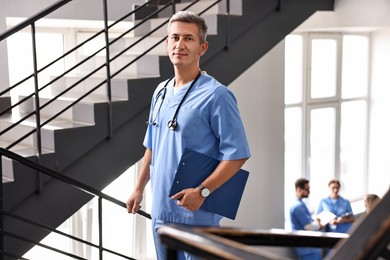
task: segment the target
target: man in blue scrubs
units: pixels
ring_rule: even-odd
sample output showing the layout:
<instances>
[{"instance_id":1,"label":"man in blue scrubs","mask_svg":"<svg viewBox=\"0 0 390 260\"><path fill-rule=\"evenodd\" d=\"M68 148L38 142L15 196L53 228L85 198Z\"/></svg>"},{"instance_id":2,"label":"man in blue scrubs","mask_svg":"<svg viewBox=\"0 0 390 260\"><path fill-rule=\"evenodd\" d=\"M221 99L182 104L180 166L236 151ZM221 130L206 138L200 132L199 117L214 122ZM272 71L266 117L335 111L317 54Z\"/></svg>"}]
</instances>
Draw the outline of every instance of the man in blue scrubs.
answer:
<instances>
[{"instance_id":1,"label":"man in blue scrubs","mask_svg":"<svg viewBox=\"0 0 390 260\"><path fill-rule=\"evenodd\" d=\"M318 220L313 220L309 211L306 205L302 200L303 198L307 198L310 193L309 181L303 178L299 178L295 183L296 199L290 209L290 217L291 227L293 231L304 230L312 230L310 231L318 230L322 227ZM317 248L310 248L298 247L294 249L301 260L318 260L322 259L321 253L321 249Z\"/></svg>"},{"instance_id":2,"label":"man in blue scrubs","mask_svg":"<svg viewBox=\"0 0 390 260\"><path fill-rule=\"evenodd\" d=\"M144 188L150 179L153 197L152 214L153 231L156 249L158 259L165 259L165 248L159 241L156 230L162 225L172 223L180 223L194 225L218 226L222 216L199 209L208 196L236 174L250 156L250 152L244 128L237 105L236 99L231 91L211 76L200 69L199 62L200 58L208 50L207 33L207 26L203 18L190 11L180 11L171 17L168 26L168 36L166 40L167 51L174 68L174 77L159 84L156 89L152 99L149 120L144 142L146 149L138 180L134 190L126 203L128 212L135 213L139 210L142 199ZM221 161L212 174L204 180L198 186L183 190L169 198L169 194L178 164L185 148L191 149ZM193 259L191 255L185 254L186 259Z\"/></svg>"}]
</instances>

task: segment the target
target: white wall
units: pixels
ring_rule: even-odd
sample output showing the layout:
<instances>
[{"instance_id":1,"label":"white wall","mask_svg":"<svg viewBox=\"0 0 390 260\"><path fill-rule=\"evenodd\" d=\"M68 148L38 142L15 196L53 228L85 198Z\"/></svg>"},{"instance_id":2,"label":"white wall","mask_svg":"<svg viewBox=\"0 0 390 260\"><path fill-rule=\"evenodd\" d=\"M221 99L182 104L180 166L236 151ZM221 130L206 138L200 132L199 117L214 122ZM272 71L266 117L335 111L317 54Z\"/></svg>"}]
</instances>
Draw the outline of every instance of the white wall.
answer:
<instances>
[{"instance_id":1,"label":"white wall","mask_svg":"<svg viewBox=\"0 0 390 260\"><path fill-rule=\"evenodd\" d=\"M243 167L249 171L250 175L236 221L224 221L224 225L253 228L283 228L284 218L283 214L284 184L284 73L284 43L280 43L269 52L232 83L228 86L236 95L246 129L252 156Z\"/></svg>"},{"instance_id":2,"label":"white wall","mask_svg":"<svg viewBox=\"0 0 390 260\"><path fill-rule=\"evenodd\" d=\"M329 11L322 11L315 14L301 25L299 29L302 30L322 30L324 29L328 30L334 28L339 30L344 28L349 30L356 29L360 30L363 29L374 29L378 27L385 27L390 26L390 1L386 0L335 0L335 12Z\"/></svg>"},{"instance_id":3,"label":"white wall","mask_svg":"<svg viewBox=\"0 0 390 260\"><path fill-rule=\"evenodd\" d=\"M250 175L239 209L236 220L223 219L222 225L243 228L268 229L275 228L284 229L284 223L284 41L277 45L233 82L228 86L236 95L246 130L252 156L246 163L243 168L249 171ZM261 249L273 252L280 256L294 257L295 255L292 248L260 247Z\"/></svg>"},{"instance_id":4,"label":"white wall","mask_svg":"<svg viewBox=\"0 0 390 260\"><path fill-rule=\"evenodd\" d=\"M369 162L369 171L370 177L368 185L368 192L377 194L381 196L389 189L390 179L390 162L389 158L390 136L390 119L389 115L390 107L390 76L389 72L390 64L390 28L384 28L384 29L377 31L372 34L372 70L371 77L372 91L371 95L372 99L371 128L376 130L370 132L370 144L369 148L372 155Z\"/></svg>"}]
</instances>

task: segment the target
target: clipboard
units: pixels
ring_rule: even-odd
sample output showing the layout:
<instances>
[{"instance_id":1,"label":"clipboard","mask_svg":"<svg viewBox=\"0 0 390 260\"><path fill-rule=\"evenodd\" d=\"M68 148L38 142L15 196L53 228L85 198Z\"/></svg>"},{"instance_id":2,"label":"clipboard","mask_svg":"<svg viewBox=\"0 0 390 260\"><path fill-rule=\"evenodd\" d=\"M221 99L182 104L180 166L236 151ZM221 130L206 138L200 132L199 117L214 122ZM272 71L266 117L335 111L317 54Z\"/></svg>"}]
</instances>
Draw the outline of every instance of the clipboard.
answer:
<instances>
[{"instance_id":1,"label":"clipboard","mask_svg":"<svg viewBox=\"0 0 390 260\"><path fill-rule=\"evenodd\" d=\"M329 211L322 211L322 212L316 215L316 218L320 219L320 222L322 226L324 226L328 224L329 222L337 217L336 215Z\"/></svg>"},{"instance_id":2,"label":"clipboard","mask_svg":"<svg viewBox=\"0 0 390 260\"><path fill-rule=\"evenodd\" d=\"M169 196L171 196L184 189L197 187L211 174L220 162L220 161L208 156L189 149L185 149L179 163ZM207 197L201 207L201 209L215 213L233 220L235 219L243 193L249 174L247 170L240 169L233 177Z\"/></svg>"}]
</instances>

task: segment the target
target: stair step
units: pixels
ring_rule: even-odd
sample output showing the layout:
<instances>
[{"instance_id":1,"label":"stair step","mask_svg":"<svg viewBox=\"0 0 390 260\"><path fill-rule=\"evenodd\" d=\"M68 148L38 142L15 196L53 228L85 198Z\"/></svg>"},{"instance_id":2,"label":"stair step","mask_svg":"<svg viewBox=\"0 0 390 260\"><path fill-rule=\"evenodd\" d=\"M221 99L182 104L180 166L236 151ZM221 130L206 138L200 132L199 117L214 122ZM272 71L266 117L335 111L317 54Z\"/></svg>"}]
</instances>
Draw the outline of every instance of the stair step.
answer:
<instances>
[{"instance_id":1,"label":"stair step","mask_svg":"<svg viewBox=\"0 0 390 260\"><path fill-rule=\"evenodd\" d=\"M6 142L6 146L5 144L1 144L2 147L6 147L23 136L30 132L33 128L29 126L27 126L23 124L19 124L14 126L11 130L9 130L1 135L0 137L0 141ZM6 115L8 116L2 116L0 119L0 131L2 131L6 129L11 126L18 121L17 117L10 115ZM27 137L19 144L28 147L34 146L34 135L31 135Z\"/></svg>"},{"instance_id":2,"label":"stair step","mask_svg":"<svg viewBox=\"0 0 390 260\"><path fill-rule=\"evenodd\" d=\"M65 76L67 77L62 77L54 82L50 86L52 95L54 96L58 95L67 89L71 87L72 88L61 96L65 97L72 98L77 98L84 94L85 94L106 80L106 78L100 77L90 77L86 79L81 81L82 76ZM111 95L114 100L128 100L128 84L127 79L114 78L110 80L111 90ZM89 95L84 100L91 101L99 101L106 100L107 94L107 83L104 83L95 90ZM75 84L80 81L80 83L72 87Z\"/></svg>"},{"instance_id":3,"label":"stair step","mask_svg":"<svg viewBox=\"0 0 390 260\"><path fill-rule=\"evenodd\" d=\"M134 36L143 36L147 34L162 24L167 21L168 18L158 18L154 19L148 20L141 25L134 29ZM207 15L205 14L201 16L206 20L208 27L208 35L217 35L217 16L215 15ZM165 25L158 29L153 33L152 32L151 36L156 37L166 37L167 35L167 24L165 24ZM135 21L136 24L138 24L142 21Z\"/></svg>"},{"instance_id":4,"label":"stair step","mask_svg":"<svg viewBox=\"0 0 390 260\"><path fill-rule=\"evenodd\" d=\"M4 97L0 97L0 113L4 112L5 110L11 106L11 97L9 96L2 96ZM9 110L7 113L11 113Z\"/></svg>"},{"instance_id":5,"label":"stair step","mask_svg":"<svg viewBox=\"0 0 390 260\"><path fill-rule=\"evenodd\" d=\"M47 152L53 152L55 148L54 141L54 130L91 126L92 124L82 122L78 122L56 118L52 121L45 125L41 129L41 134L42 148ZM0 147L7 147L22 137L36 128L36 124L35 117L31 115L31 117L23 121L19 124L15 126L12 130L8 131L0 136ZM14 146L11 150L17 152L17 153L25 151L29 153L29 155L36 154L36 132L27 137L18 144ZM4 116L0 118L0 130L3 130L10 126L19 120L23 116L17 116L13 115L11 116ZM41 117L41 123L47 121L48 117Z\"/></svg>"},{"instance_id":6,"label":"stair step","mask_svg":"<svg viewBox=\"0 0 390 260\"><path fill-rule=\"evenodd\" d=\"M222 1L212 7L202 14L203 15L209 15L226 14L227 12L226 4L226 0L222 0ZM200 0L200 1L192 6L188 9L196 13L198 13L202 12L214 3L215 3L215 0ZM242 15L242 0L230 0L230 5L229 9L231 15ZM191 1L190 1L186 3L180 3L176 4L176 11L179 11L184 9L188 6ZM171 10L167 9L166 9L160 13L160 16L169 17L171 16Z\"/></svg>"},{"instance_id":7,"label":"stair step","mask_svg":"<svg viewBox=\"0 0 390 260\"><path fill-rule=\"evenodd\" d=\"M91 124L94 124L94 116L93 103L86 98L71 107L58 116L58 120L64 120L64 122L72 121ZM54 116L72 104L75 100L74 98L64 97L60 97L40 110L40 117L49 119ZM19 107L19 111L21 115L25 115L35 111L35 101L33 96L22 103ZM39 96L39 101L41 107L54 98L54 96L48 96L47 94ZM19 95L20 100L26 96Z\"/></svg>"},{"instance_id":8,"label":"stair step","mask_svg":"<svg viewBox=\"0 0 390 260\"><path fill-rule=\"evenodd\" d=\"M166 35L164 37L156 36L158 37L150 36L142 40L133 46L124 53L129 54L142 54L163 39L165 39ZM124 37L118 40L110 46L110 52L117 53L132 45L141 39L143 37L137 36L133 37ZM147 53L150 55L167 56L166 46L165 41L163 41Z\"/></svg>"},{"instance_id":9,"label":"stair step","mask_svg":"<svg viewBox=\"0 0 390 260\"><path fill-rule=\"evenodd\" d=\"M146 55L142 57L135 61L138 55L121 55L121 56L113 60L110 65L111 74L117 73L124 67L131 62L134 61L130 66L128 66L122 71L118 74L120 78L129 77L137 77L141 76L146 77L146 76L153 77L159 76L159 57L156 55ZM105 55L101 54L93 57L81 65L78 69L78 73L81 75L87 75L92 71L106 63L106 59ZM92 76L102 77L106 76L106 68L103 67L98 71ZM80 55L80 60L84 59L88 56ZM113 57L109 57L112 59Z\"/></svg>"},{"instance_id":10,"label":"stair step","mask_svg":"<svg viewBox=\"0 0 390 260\"><path fill-rule=\"evenodd\" d=\"M14 181L13 169L12 164L12 160L6 157L2 156L1 160L2 166L2 183L5 183Z\"/></svg>"}]
</instances>

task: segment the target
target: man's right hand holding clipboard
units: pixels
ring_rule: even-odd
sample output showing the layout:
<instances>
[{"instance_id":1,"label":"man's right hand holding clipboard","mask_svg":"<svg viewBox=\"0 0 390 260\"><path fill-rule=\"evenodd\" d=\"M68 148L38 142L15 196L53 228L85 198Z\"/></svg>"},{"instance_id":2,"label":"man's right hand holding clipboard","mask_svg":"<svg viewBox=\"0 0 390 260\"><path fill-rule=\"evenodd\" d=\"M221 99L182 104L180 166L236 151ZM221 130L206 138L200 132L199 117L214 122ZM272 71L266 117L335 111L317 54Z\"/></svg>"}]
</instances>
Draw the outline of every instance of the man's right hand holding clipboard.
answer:
<instances>
[{"instance_id":1,"label":"man's right hand holding clipboard","mask_svg":"<svg viewBox=\"0 0 390 260\"><path fill-rule=\"evenodd\" d=\"M246 159L236 160L226 160L220 161L208 156L186 148L179 163L174 181L172 185L170 195L172 199L178 200L177 204L189 210L195 211L201 209L213 212L231 219L235 219L249 173L241 168ZM200 185L207 189L204 195L206 195L208 189L210 193L208 196L202 196L201 192Z\"/></svg>"}]
</instances>

